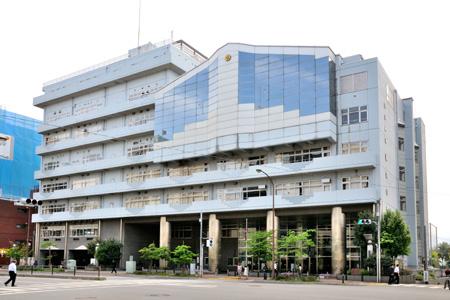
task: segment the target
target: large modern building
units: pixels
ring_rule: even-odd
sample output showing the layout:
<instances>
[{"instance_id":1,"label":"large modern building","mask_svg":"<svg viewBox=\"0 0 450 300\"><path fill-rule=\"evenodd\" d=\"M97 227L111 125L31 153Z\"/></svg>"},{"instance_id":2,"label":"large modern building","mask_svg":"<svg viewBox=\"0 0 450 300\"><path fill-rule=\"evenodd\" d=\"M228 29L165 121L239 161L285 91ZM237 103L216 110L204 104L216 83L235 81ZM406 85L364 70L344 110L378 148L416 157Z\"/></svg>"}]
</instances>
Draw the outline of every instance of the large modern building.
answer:
<instances>
[{"instance_id":1,"label":"large modern building","mask_svg":"<svg viewBox=\"0 0 450 300\"><path fill-rule=\"evenodd\" d=\"M44 94L34 99L34 105L44 109L44 123L39 129L44 141L37 151L42 157L42 166L35 176L40 182L40 192L33 196L44 203L32 221L37 223L40 241L51 240L57 243L54 252L60 260L74 258L80 261L87 261L86 245L90 240L114 238L124 243L124 262L131 255L138 259L138 250L150 243L173 248L184 243L199 251L200 237L199 214L203 214L202 239L213 239L213 246L206 250L205 266L215 273L244 260L247 232L274 229L278 236L292 230L314 229L315 247L309 249L304 269L315 273L340 272L346 267L357 267L360 262L360 249L351 242L358 211L373 210L378 202L383 210L394 209L403 211L411 230L413 241L407 262L410 267L417 267L426 253L427 204L424 129L422 121L413 119L412 99L401 99L377 58L365 59L360 55L342 57L326 47L256 46L241 44L226 44L208 58L182 40L158 45L149 44L130 50L126 57L44 84ZM271 213L273 192L275 201L275 217ZM43 250L37 242L35 251L37 255Z\"/></svg>"},{"instance_id":2,"label":"large modern building","mask_svg":"<svg viewBox=\"0 0 450 300\"><path fill-rule=\"evenodd\" d=\"M33 231L33 226L29 226L31 222L31 211L34 211L32 207L26 205L22 199L30 197L30 193L38 186L38 182L34 178L34 172L40 168L40 160L39 156L35 154L36 147L41 144L41 138L37 131L40 121L21 115L0 108L0 264L5 264L9 262L9 259L5 257L5 249L15 244L26 243L32 243Z\"/></svg>"}]
</instances>

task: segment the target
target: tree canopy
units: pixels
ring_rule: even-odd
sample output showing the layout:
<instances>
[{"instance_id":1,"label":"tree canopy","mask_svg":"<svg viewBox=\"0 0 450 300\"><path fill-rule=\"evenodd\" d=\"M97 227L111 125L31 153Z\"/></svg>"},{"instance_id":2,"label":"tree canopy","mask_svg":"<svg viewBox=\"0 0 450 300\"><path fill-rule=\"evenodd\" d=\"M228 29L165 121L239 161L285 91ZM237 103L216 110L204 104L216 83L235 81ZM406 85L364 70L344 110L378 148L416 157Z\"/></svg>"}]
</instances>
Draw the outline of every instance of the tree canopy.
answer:
<instances>
[{"instance_id":1,"label":"tree canopy","mask_svg":"<svg viewBox=\"0 0 450 300\"><path fill-rule=\"evenodd\" d=\"M305 254L307 251L308 247L314 247L315 245L314 241L311 238L311 236L314 232L314 230L308 230L301 232L297 232L290 230L287 234L279 239L278 244L278 253L280 257L295 257L295 259L302 259L306 256Z\"/></svg>"},{"instance_id":2,"label":"tree canopy","mask_svg":"<svg viewBox=\"0 0 450 300\"><path fill-rule=\"evenodd\" d=\"M258 260L267 261L271 260L272 256L272 250L270 241L272 237L272 231L257 231L250 234L247 243L248 250L248 254L252 255L254 257Z\"/></svg>"},{"instance_id":3,"label":"tree canopy","mask_svg":"<svg viewBox=\"0 0 450 300\"><path fill-rule=\"evenodd\" d=\"M108 239L110 240L105 240L100 242L96 252L95 256L100 265L108 266L109 265L114 265L116 264L120 261L122 253L121 252L122 245L119 241L112 239Z\"/></svg>"},{"instance_id":4,"label":"tree canopy","mask_svg":"<svg viewBox=\"0 0 450 300\"><path fill-rule=\"evenodd\" d=\"M367 234L372 234L372 240L373 242L377 240L377 226L375 222L373 222L369 225L366 224L362 225L357 224L354 229L355 236L354 237L354 241L355 245L362 247L367 247L367 241L364 235ZM361 211L358 215L358 219L366 219L375 220L375 216L374 216L372 211L368 210L364 210L366 211Z\"/></svg>"},{"instance_id":5,"label":"tree canopy","mask_svg":"<svg viewBox=\"0 0 450 300\"><path fill-rule=\"evenodd\" d=\"M184 266L185 266L193 261L192 260L197 256L197 254L191 251L191 247L186 245L178 245L172 252L172 262L177 265Z\"/></svg>"},{"instance_id":6,"label":"tree canopy","mask_svg":"<svg viewBox=\"0 0 450 300\"><path fill-rule=\"evenodd\" d=\"M399 211L395 211L387 210L383 216L381 223L381 248L385 255L390 257L395 258L402 255L408 255L410 252L411 235L408 227Z\"/></svg>"},{"instance_id":7,"label":"tree canopy","mask_svg":"<svg viewBox=\"0 0 450 300\"><path fill-rule=\"evenodd\" d=\"M20 259L23 258L28 257L30 253L30 251L29 247L25 244L20 244L18 245L13 245L9 247L6 251L6 256L15 260L20 263Z\"/></svg>"}]
</instances>

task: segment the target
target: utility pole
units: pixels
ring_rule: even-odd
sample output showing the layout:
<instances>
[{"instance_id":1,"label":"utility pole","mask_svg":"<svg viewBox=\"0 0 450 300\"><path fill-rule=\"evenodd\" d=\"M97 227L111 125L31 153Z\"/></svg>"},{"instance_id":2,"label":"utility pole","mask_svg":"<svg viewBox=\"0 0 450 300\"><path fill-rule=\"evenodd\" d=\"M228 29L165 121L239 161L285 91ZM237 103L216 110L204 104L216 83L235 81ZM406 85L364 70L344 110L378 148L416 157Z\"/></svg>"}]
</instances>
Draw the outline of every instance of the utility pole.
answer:
<instances>
[{"instance_id":1,"label":"utility pole","mask_svg":"<svg viewBox=\"0 0 450 300\"><path fill-rule=\"evenodd\" d=\"M246 218L245 223L245 265L248 266L248 254L247 247L248 247L247 243L248 227L248 218Z\"/></svg>"},{"instance_id":2,"label":"utility pole","mask_svg":"<svg viewBox=\"0 0 450 300\"><path fill-rule=\"evenodd\" d=\"M377 204L377 250L376 254L377 266L377 282L380 283L381 281L381 199Z\"/></svg>"},{"instance_id":3,"label":"utility pole","mask_svg":"<svg viewBox=\"0 0 450 300\"><path fill-rule=\"evenodd\" d=\"M199 272L199 276L202 277L203 275L203 237L203 215L201 211L199 220L200 226L200 253Z\"/></svg>"}]
</instances>

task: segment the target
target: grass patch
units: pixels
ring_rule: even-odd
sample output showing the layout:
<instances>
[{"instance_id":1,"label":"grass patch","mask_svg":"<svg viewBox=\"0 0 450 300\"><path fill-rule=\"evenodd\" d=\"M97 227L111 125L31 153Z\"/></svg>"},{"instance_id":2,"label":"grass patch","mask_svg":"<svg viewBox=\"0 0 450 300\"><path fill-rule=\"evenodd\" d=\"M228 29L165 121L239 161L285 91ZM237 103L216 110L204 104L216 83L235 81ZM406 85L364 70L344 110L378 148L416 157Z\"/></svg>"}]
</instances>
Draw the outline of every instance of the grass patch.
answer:
<instances>
[{"instance_id":1,"label":"grass patch","mask_svg":"<svg viewBox=\"0 0 450 300\"><path fill-rule=\"evenodd\" d=\"M276 278L277 281L296 282L316 282L318 281L318 277L314 276L291 276L281 275Z\"/></svg>"}]
</instances>

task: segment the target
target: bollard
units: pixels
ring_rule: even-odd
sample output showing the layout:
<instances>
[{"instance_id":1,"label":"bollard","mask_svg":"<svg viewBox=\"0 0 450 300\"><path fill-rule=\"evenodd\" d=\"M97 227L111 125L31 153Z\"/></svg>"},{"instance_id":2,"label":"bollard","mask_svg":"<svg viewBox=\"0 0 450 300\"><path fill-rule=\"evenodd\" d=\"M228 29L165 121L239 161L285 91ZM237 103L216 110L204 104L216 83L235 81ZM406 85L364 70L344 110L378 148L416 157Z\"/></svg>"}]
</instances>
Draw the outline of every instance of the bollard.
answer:
<instances>
[{"instance_id":1,"label":"bollard","mask_svg":"<svg viewBox=\"0 0 450 300\"><path fill-rule=\"evenodd\" d=\"M33 264L31 267L31 275L33 275Z\"/></svg>"},{"instance_id":2,"label":"bollard","mask_svg":"<svg viewBox=\"0 0 450 300\"><path fill-rule=\"evenodd\" d=\"M344 284L344 282L345 278L343 272L341 276L342 276L342 284Z\"/></svg>"},{"instance_id":3,"label":"bollard","mask_svg":"<svg viewBox=\"0 0 450 300\"><path fill-rule=\"evenodd\" d=\"M74 270L73 275L75 278L76 274L76 266L74 266Z\"/></svg>"},{"instance_id":4,"label":"bollard","mask_svg":"<svg viewBox=\"0 0 450 300\"><path fill-rule=\"evenodd\" d=\"M53 277L53 265L51 265L51 274Z\"/></svg>"},{"instance_id":5,"label":"bollard","mask_svg":"<svg viewBox=\"0 0 450 300\"><path fill-rule=\"evenodd\" d=\"M98 267L98 279L100 279L100 264Z\"/></svg>"}]
</instances>

